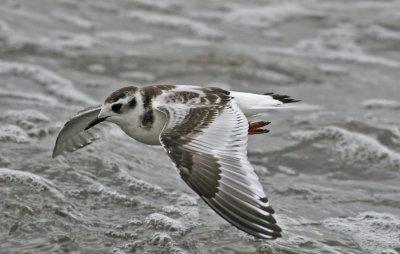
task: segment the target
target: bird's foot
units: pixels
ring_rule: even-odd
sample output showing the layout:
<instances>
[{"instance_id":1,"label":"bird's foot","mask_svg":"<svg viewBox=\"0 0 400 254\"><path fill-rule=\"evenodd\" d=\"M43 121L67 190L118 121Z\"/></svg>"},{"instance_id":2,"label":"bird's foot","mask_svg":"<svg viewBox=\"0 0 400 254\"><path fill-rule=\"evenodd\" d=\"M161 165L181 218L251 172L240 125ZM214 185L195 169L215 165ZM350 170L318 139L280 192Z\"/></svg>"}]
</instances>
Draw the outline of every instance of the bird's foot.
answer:
<instances>
[{"instance_id":1,"label":"bird's foot","mask_svg":"<svg viewBox=\"0 0 400 254\"><path fill-rule=\"evenodd\" d=\"M266 126L272 122L260 121L256 121L258 122L254 122L250 123L249 121L249 125L248 134L251 135L267 133L270 131L267 129L262 129L262 127Z\"/></svg>"}]
</instances>

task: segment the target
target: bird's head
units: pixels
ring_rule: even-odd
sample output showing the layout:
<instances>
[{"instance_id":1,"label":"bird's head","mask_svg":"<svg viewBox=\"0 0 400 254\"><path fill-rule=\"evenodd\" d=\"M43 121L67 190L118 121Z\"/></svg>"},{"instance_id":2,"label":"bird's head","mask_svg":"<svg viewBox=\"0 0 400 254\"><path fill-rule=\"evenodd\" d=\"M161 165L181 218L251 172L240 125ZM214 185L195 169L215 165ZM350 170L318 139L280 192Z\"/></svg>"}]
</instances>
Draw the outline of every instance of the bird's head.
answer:
<instances>
[{"instance_id":1,"label":"bird's head","mask_svg":"<svg viewBox=\"0 0 400 254\"><path fill-rule=\"evenodd\" d=\"M108 121L119 125L123 125L126 122L134 121L135 116L139 114L137 105L140 98L139 93L139 89L134 86L128 86L117 90L107 97L102 106L99 114L96 119L89 123L85 130L89 129L100 123L104 121Z\"/></svg>"}]
</instances>

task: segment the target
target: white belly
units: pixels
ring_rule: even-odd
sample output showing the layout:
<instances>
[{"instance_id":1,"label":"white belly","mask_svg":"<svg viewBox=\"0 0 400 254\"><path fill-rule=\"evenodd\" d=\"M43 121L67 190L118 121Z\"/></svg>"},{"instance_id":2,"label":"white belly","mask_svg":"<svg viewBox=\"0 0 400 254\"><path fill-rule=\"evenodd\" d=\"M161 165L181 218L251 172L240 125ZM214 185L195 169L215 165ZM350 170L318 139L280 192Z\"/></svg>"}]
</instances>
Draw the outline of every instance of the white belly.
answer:
<instances>
[{"instance_id":1,"label":"white belly","mask_svg":"<svg viewBox=\"0 0 400 254\"><path fill-rule=\"evenodd\" d=\"M165 114L155 110L154 113L154 122L151 128L146 128L141 125L141 121L139 119L133 123L120 125L121 129L129 136L134 139L140 142L150 145L160 145L159 137L166 123L167 118L166 118Z\"/></svg>"}]
</instances>

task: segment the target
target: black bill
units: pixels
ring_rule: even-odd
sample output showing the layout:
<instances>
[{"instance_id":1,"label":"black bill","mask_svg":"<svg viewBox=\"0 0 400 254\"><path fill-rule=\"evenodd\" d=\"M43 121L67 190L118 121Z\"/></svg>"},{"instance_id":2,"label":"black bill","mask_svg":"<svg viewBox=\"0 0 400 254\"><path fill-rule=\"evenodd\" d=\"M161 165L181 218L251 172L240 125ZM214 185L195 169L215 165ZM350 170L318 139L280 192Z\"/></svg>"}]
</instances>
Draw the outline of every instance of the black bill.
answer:
<instances>
[{"instance_id":1,"label":"black bill","mask_svg":"<svg viewBox=\"0 0 400 254\"><path fill-rule=\"evenodd\" d=\"M85 129L85 131L104 121L109 117L104 117L102 118L97 118L93 120L93 121L89 123Z\"/></svg>"}]
</instances>

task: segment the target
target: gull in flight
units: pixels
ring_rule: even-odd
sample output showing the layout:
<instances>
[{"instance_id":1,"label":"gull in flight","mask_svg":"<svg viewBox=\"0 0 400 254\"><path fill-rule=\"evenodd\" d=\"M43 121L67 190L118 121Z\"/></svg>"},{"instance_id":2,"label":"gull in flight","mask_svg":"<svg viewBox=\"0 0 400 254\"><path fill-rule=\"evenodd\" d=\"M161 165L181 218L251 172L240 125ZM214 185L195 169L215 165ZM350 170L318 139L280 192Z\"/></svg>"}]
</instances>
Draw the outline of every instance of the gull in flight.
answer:
<instances>
[{"instance_id":1,"label":"gull in flight","mask_svg":"<svg viewBox=\"0 0 400 254\"><path fill-rule=\"evenodd\" d=\"M247 117L262 113L286 103L297 102L288 96L269 93L262 95L258 94L229 91L213 87L166 85L155 85L142 87L130 86L124 87L110 94L101 106L84 109L67 122L59 134L53 152L53 158L63 153L77 150L91 143L96 138L89 129L104 121L115 123L130 137L145 144L152 145L161 145L176 167L182 179L218 214L240 230L261 239L273 239L281 237L281 230L273 216L274 212L247 156L248 135L267 133L268 129L263 128L270 123L264 121L248 122Z\"/></svg>"}]
</instances>

